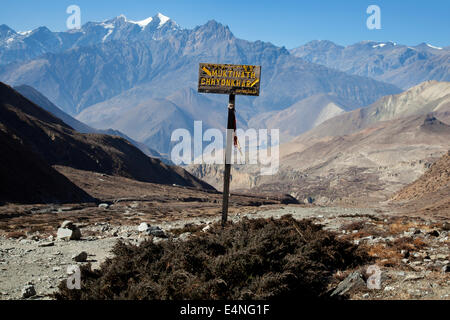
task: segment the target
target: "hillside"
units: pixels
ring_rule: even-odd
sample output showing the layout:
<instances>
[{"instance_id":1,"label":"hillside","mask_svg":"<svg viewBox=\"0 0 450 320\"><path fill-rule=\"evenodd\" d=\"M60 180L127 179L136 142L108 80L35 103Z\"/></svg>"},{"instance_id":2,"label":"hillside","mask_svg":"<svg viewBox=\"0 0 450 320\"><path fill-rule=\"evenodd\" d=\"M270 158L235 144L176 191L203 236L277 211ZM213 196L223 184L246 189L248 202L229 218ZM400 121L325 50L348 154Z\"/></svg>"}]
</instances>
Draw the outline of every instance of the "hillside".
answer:
<instances>
[{"instance_id":1,"label":"hillside","mask_svg":"<svg viewBox=\"0 0 450 320\"><path fill-rule=\"evenodd\" d=\"M63 111L55 105L41 93L32 87L25 85L21 85L13 88L26 98L35 104L49 112L58 118L80 133L93 133L104 134L122 137L130 142L148 156L155 158L162 158L161 154L145 145L130 138L128 136L117 130L113 130L108 127L103 130L93 128L74 118Z\"/></svg>"},{"instance_id":2,"label":"hillside","mask_svg":"<svg viewBox=\"0 0 450 320\"><path fill-rule=\"evenodd\" d=\"M440 114L440 119L447 121L450 114L450 82L427 81L400 94L386 96L367 107L344 113L325 121L310 131L296 138L290 143L286 144L280 151L286 154L293 152L300 151L302 147L314 138L321 138L348 135L366 128L380 121L386 121L414 115L424 115L430 113L435 113Z\"/></svg>"},{"instance_id":3,"label":"hillside","mask_svg":"<svg viewBox=\"0 0 450 320\"><path fill-rule=\"evenodd\" d=\"M181 168L168 166L158 160L148 157L130 143L121 137L98 134L80 134L62 121L33 103L5 84L0 83L0 130L25 142L32 151L44 159L48 164L53 165L69 166L77 169L98 172L126 177L141 181L165 184L175 184L200 188L212 189L209 185L189 174Z\"/></svg>"},{"instance_id":4,"label":"hillside","mask_svg":"<svg viewBox=\"0 0 450 320\"><path fill-rule=\"evenodd\" d=\"M427 197L432 193L445 189L449 192L447 194L450 198L450 151L449 151L431 166L429 170L417 180L405 187L393 196L393 200L398 201L402 201L419 199Z\"/></svg>"},{"instance_id":5,"label":"hillside","mask_svg":"<svg viewBox=\"0 0 450 320\"><path fill-rule=\"evenodd\" d=\"M40 157L30 150L28 146L18 139L0 130L0 152L2 156L0 163L0 205L7 202L20 203L70 203L94 201L94 199L64 176L58 172L49 165Z\"/></svg>"},{"instance_id":6,"label":"hillside","mask_svg":"<svg viewBox=\"0 0 450 320\"><path fill-rule=\"evenodd\" d=\"M394 42L386 42L364 41L344 47L336 44L330 41L325 40L323 41L313 41L289 51L294 55L311 62L320 64L352 74L370 77L377 80L393 84L403 89L407 89L428 80L446 81L450 81L450 52L449 48L440 48L424 43L414 46L409 46L398 44Z\"/></svg>"},{"instance_id":7,"label":"hillside","mask_svg":"<svg viewBox=\"0 0 450 320\"><path fill-rule=\"evenodd\" d=\"M281 165L279 173L271 178L259 177L258 185L255 189L259 191L280 190L290 190L291 194L298 199L309 197L325 203L332 201L354 202L363 201L382 201L387 199L395 192L416 179L424 173L428 166L450 148L450 125L446 124L432 116L418 115L380 122L353 134L335 137L317 138L306 142L300 147L300 151L286 154L280 158Z\"/></svg>"},{"instance_id":8,"label":"hillside","mask_svg":"<svg viewBox=\"0 0 450 320\"><path fill-rule=\"evenodd\" d=\"M286 142L295 137L314 128L329 119L351 110L348 106L352 104L334 95L328 94L318 94L304 99L285 109L280 111L275 111L259 114L251 119L247 127L259 129L279 129L281 142Z\"/></svg>"}]
</instances>

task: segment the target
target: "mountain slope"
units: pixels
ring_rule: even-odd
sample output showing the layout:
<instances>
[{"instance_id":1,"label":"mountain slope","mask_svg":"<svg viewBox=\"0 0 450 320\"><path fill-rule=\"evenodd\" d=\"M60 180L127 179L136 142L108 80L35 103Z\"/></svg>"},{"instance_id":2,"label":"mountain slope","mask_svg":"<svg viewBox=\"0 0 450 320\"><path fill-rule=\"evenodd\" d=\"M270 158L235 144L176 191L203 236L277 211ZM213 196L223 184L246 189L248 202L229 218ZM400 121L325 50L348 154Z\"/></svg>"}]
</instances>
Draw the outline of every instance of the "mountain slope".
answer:
<instances>
[{"instance_id":1,"label":"mountain slope","mask_svg":"<svg viewBox=\"0 0 450 320\"><path fill-rule=\"evenodd\" d=\"M95 129L74 118L63 111L51 102L37 90L27 85L22 85L13 88L29 100L52 114L63 121L78 132L83 133L93 133L104 134L122 137L130 142L141 150L145 155L155 158L162 158L161 154L145 145L130 138L118 130L107 129L103 130Z\"/></svg>"},{"instance_id":2,"label":"mountain slope","mask_svg":"<svg viewBox=\"0 0 450 320\"><path fill-rule=\"evenodd\" d=\"M125 132L135 140L140 141L157 149L162 153L168 153L170 150L170 138L173 131L179 128L183 128L192 131L194 120L177 106L168 100L162 99L147 99L135 106L117 105L111 105L105 108L101 105L94 106L83 111L77 118L99 129L112 128Z\"/></svg>"},{"instance_id":3,"label":"mountain slope","mask_svg":"<svg viewBox=\"0 0 450 320\"><path fill-rule=\"evenodd\" d=\"M271 177L260 177L256 187L256 191L285 190L291 190L291 194L301 200L307 197L311 197L323 203L339 201L347 203L385 200L400 188L416 179L427 169L428 165L434 161L450 148L450 125L446 124L432 116L417 115L376 123L369 127L349 135L319 138L303 137L294 141L302 145L297 152L288 152L281 156L280 162L281 166L278 174Z\"/></svg>"},{"instance_id":4,"label":"mountain slope","mask_svg":"<svg viewBox=\"0 0 450 320\"><path fill-rule=\"evenodd\" d=\"M122 138L112 136L96 134L82 134L75 131L62 121L33 103L8 86L0 82L0 129L12 136L18 137L29 145L33 152L42 157L48 164L67 166L82 170L99 172L131 178L142 181L166 184L174 184L203 188L211 188L208 184L193 177L181 168L168 166L158 160L147 157L138 149Z\"/></svg>"},{"instance_id":5,"label":"mountain slope","mask_svg":"<svg viewBox=\"0 0 450 320\"><path fill-rule=\"evenodd\" d=\"M25 144L2 130L0 130L0 150L2 157L0 164L0 204L8 202L15 203L70 203L94 201L94 199L46 163L42 158L37 155Z\"/></svg>"},{"instance_id":6,"label":"mountain slope","mask_svg":"<svg viewBox=\"0 0 450 320\"><path fill-rule=\"evenodd\" d=\"M406 89L428 80L446 81L450 81L450 50L447 48L438 48L424 43L414 47L402 45L391 42L384 43L369 41L364 41L345 47L337 45L330 41L312 41L291 51L292 54L311 62L320 64L352 74L370 77L385 82L391 83L401 88Z\"/></svg>"},{"instance_id":7,"label":"mountain slope","mask_svg":"<svg viewBox=\"0 0 450 320\"><path fill-rule=\"evenodd\" d=\"M300 140L305 141L314 137L340 136L354 133L380 121L384 121L414 115L422 115L435 112L443 114L450 111L450 82L427 81L400 94L388 96L382 98L368 107L359 109L339 115L324 122L308 132L303 136L296 138L290 146L289 143L285 149L294 151L300 144Z\"/></svg>"},{"instance_id":8,"label":"mountain slope","mask_svg":"<svg viewBox=\"0 0 450 320\"><path fill-rule=\"evenodd\" d=\"M295 137L317 126L325 121L349 110L347 101L333 95L323 94L318 94L299 101L290 107L280 111L274 111L260 114L254 117L249 121L248 126L252 128L280 129L280 143L286 142Z\"/></svg>"},{"instance_id":9,"label":"mountain slope","mask_svg":"<svg viewBox=\"0 0 450 320\"><path fill-rule=\"evenodd\" d=\"M423 198L429 196L430 193L434 193L445 188L450 191L450 151L443 155L444 156L434 163L428 171L418 179L395 194L393 200L399 201L400 200L413 200ZM450 197L450 193L446 194Z\"/></svg>"}]
</instances>

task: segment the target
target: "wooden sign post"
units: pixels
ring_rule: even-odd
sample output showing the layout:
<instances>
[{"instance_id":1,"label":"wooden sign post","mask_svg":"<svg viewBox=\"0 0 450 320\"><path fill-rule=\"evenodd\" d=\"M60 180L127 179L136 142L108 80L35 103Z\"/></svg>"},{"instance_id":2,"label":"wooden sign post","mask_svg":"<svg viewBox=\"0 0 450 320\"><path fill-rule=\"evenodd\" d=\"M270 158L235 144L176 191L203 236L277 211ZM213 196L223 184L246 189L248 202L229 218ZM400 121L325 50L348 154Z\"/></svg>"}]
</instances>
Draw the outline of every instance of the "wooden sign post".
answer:
<instances>
[{"instance_id":1,"label":"wooden sign post","mask_svg":"<svg viewBox=\"0 0 450 320\"><path fill-rule=\"evenodd\" d=\"M228 203L229 199L232 147L233 143L237 145L237 137L232 135L236 130L235 101L235 95L242 95L259 96L260 90L261 70L260 66L222 64L221 64L214 64L200 63L199 69L198 92L205 93L229 94L228 115L227 132L225 160L222 217L222 227L226 225L228 213Z\"/></svg>"}]
</instances>

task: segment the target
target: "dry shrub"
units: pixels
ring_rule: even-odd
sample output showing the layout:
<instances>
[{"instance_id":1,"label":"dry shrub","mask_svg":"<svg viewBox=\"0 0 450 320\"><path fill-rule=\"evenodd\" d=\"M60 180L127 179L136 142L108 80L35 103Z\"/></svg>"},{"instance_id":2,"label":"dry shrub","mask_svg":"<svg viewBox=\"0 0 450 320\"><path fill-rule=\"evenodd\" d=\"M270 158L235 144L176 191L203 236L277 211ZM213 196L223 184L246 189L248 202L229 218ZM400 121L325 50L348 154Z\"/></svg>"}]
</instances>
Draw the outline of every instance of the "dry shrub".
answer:
<instances>
[{"instance_id":1,"label":"dry shrub","mask_svg":"<svg viewBox=\"0 0 450 320\"><path fill-rule=\"evenodd\" d=\"M409 251L423 249L426 245L424 241L422 239L418 238L414 239L411 237L402 237L393 241L392 246L391 244L392 247L397 249L398 250L407 250Z\"/></svg>"},{"instance_id":2,"label":"dry shrub","mask_svg":"<svg viewBox=\"0 0 450 320\"><path fill-rule=\"evenodd\" d=\"M184 227L180 228L171 229L170 232L171 233L177 236L178 236L184 233L194 233L199 232L205 227L204 223L203 225L199 225L190 223L191 224L186 224Z\"/></svg>"},{"instance_id":3,"label":"dry shrub","mask_svg":"<svg viewBox=\"0 0 450 320\"><path fill-rule=\"evenodd\" d=\"M363 221L356 221L345 225L340 229L343 230L349 230L351 231L356 230L360 230L364 228L366 223Z\"/></svg>"},{"instance_id":4,"label":"dry shrub","mask_svg":"<svg viewBox=\"0 0 450 320\"><path fill-rule=\"evenodd\" d=\"M182 300L231 299L240 300L289 298L327 298L327 286L336 271L356 267L370 260L368 255L362 250L350 243L336 238L334 234L309 221L296 221L289 215L278 220L270 219L243 220L235 224L229 224L223 229L217 224L213 225L210 232L197 235L184 242L170 240L156 244L150 241L142 243L139 247L119 242L113 250L115 257L104 262L99 270L91 270L89 265L82 268L82 290L67 290L65 281L60 284L56 299L143 299Z\"/></svg>"},{"instance_id":5,"label":"dry shrub","mask_svg":"<svg viewBox=\"0 0 450 320\"><path fill-rule=\"evenodd\" d=\"M398 249L396 248L391 247L384 244L374 244L369 246L365 245L367 249L366 249L369 255L369 256L378 258L376 259L378 260L389 259L395 259L399 260L403 257L402 256Z\"/></svg>"},{"instance_id":6,"label":"dry shrub","mask_svg":"<svg viewBox=\"0 0 450 320\"><path fill-rule=\"evenodd\" d=\"M20 237L26 238L26 234L22 231L13 231L11 232L7 232L6 234L6 238L13 239L17 239L22 238Z\"/></svg>"},{"instance_id":7,"label":"dry shrub","mask_svg":"<svg viewBox=\"0 0 450 320\"><path fill-rule=\"evenodd\" d=\"M389 225L389 229L391 233L391 234L395 234L402 233L412 227L414 227L417 225L415 224L410 222L408 223L399 221L395 221L397 222L394 222Z\"/></svg>"}]
</instances>

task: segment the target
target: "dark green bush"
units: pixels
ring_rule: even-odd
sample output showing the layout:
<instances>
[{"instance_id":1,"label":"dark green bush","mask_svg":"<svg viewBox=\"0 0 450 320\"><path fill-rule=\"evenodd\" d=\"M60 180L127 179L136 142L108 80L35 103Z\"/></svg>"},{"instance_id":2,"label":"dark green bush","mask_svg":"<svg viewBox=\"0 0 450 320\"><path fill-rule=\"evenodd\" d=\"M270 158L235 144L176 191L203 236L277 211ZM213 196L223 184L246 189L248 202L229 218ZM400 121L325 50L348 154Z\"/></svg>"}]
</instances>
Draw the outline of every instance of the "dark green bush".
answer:
<instances>
[{"instance_id":1,"label":"dark green bush","mask_svg":"<svg viewBox=\"0 0 450 320\"><path fill-rule=\"evenodd\" d=\"M368 260L367 255L355 246L347 242L336 239L335 235L308 221L296 221L289 215L278 220L270 219L244 220L235 224L228 224L224 230L218 223L207 233L199 233L184 242L170 240L155 244L149 240L138 246L130 245L119 242L113 250L115 257L104 262L99 270L91 270L90 266L82 267L82 290L68 290L64 281L60 284L56 299L164 299L186 300L209 299L237 299L320 298L327 298L327 286L333 273L338 270L342 270L360 265Z\"/></svg>"}]
</instances>

